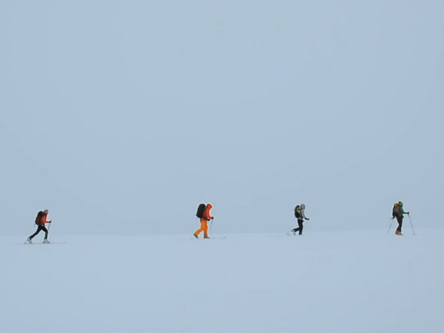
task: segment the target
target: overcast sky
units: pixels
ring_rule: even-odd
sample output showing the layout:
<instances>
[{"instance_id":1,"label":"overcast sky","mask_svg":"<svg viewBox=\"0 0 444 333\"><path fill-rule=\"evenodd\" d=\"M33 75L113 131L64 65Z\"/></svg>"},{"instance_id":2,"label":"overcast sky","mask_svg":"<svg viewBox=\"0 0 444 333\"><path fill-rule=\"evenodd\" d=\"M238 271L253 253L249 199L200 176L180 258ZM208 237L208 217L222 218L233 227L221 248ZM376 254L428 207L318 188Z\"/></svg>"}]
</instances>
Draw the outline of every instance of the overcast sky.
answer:
<instances>
[{"instance_id":1,"label":"overcast sky","mask_svg":"<svg viewBox=\"0 0 444 333\"><path fill-rule=\"evenodd\" d=\"M285 232L294 226L293 207L305 202L311 230L387 228L393 203L401 199L417 227L442 227L444 144L444 1L356 0L275 1L249 0L209 1L200 0L132 1L93 0L63 1L23 1L0 2L0 90L1 205L3 226L0 234L28 235L34 230L33 223L37 210L49 208L53 233L190 233L199 228L195 213L199 202L213 203L213 232Z\"/></svg>"}]
</instances>

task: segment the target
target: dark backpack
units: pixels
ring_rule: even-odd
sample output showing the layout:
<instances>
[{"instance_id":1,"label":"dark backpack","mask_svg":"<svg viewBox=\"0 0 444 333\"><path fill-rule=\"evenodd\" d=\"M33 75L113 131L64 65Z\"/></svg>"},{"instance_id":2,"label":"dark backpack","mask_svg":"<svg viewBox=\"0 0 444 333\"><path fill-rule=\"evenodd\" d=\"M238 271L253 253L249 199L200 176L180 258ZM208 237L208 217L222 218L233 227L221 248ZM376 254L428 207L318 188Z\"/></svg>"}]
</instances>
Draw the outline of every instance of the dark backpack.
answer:
<instances>
[{"instance_id":1,"label":"dark backpack","mask_svg":"<svg viewBox=\"0 0 444 333\"><path fill-rule=\"evenodd\" d=\"M39 211L37 215L35 220L35 224L39 225L42 217L43 217L44 214L43 211Z\"/></svg>"},{"instance_id":2,"label":"dark backpack","mask_svg":"<svg viewBox=\"0 0 444 333\"><path fill-rule=\"evenodd\" d=\"M198 208L196 214L197 217L200 218L204 218L204 216L203 215L206 208L206 205L202 203L198 206Z\"/></svg>"},{"instance_id":3,"label":"dark backpack","mask_svg":"<svg viewBox=\"0 0 444 333\"><path fill-rule=\"evenodd\" d=\"M295 216L296 218L300 218L301 217L300 210L301 209L300 205L297 205L294 210Z\"/></svg>"}]
</instances>

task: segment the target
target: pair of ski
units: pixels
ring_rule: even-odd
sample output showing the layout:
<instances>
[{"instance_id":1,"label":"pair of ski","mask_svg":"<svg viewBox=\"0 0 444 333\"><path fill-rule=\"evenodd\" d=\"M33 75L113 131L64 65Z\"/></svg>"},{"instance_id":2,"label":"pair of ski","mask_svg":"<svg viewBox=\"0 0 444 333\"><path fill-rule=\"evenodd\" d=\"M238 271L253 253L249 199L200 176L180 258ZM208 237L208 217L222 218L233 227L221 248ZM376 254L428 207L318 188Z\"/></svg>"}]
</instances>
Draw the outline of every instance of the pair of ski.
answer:
<instances>
[{"instance_id":1,"label":"pair of ski","mask_svg":"<svg viewBox=\"0 0 444 333\"><path fill-rule=\"evenodd\" d=\"M213 237L207 238L208 240L219 239L225 239L226 237L227 236L224 236L220 237ZM190 237L192 238L190 239L199 240L199 238L197 238L193 236L194 237ZM203 238L201 239L205 240L207 239Z\"/></svg>"},{"instance_id":2,"label":"pair of ski","mask_svg":"<svg viewBox=\"0 0 444 333\"><path fill-rule=\"evenodd\" d=\"M26 241L25 240L24 245L49 245L54 244L52 245L59 244L64 244L67 242L50 242L46 243L42 242L36 243L30 243Z\"/></svg>"}]
</instances>

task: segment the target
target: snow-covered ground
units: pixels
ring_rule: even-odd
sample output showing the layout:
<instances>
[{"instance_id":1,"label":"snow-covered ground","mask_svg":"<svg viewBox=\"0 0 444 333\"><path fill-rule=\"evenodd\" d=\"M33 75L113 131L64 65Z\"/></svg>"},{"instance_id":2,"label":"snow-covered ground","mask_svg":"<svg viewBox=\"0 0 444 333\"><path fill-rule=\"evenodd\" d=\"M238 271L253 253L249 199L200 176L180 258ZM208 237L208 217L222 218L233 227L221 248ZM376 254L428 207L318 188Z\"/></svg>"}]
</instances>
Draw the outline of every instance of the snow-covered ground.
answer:
<instances>
[{"instance_id":1,"label":"snow-covered ground","mask_svg":"<svg viewBox=\"0 0 444 333\"><path fill-rule=\"evenodd\" d=\"M397 333L444 333L444 271L442 258L444 247L442 230L418 229L415 237L406 225L404 237L393 236L393 229L387 237L386 230L361 232L321 233L306 231L303 237L291 237L284 234L243 234L229 235L224 239L215 233L213 240L194 240L191 235L155 236L63 236L52 233L50 245L23 245L25 237L0 237L0 332L9 333L39 332L60 333L211 332L245 333L250 332L272 332ZM43 235L38 235L34 242L40 242Z\"/></svg>"}]
</instances>

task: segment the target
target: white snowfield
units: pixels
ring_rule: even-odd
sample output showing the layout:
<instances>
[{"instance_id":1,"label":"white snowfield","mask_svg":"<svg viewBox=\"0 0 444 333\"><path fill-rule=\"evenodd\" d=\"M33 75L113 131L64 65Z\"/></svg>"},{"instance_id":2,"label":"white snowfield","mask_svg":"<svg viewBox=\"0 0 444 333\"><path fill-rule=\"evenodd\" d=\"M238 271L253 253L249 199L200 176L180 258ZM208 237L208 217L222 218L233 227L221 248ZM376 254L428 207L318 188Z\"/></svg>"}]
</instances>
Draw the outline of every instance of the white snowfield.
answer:
<instances>
[{"instance_id":1,"label":"white snowfield","mask_svg":"<svg viewBox=\"0 0 444 333\"><path fill-rule=\"evenodd\" d=\"M403 237L386 234L386 230L360 232L320 233L307 231L302 237L282 234L251 234L221 235L213 234L211 240L192 240L192 234L168 236L63 236L51 233L52 244L23 245L25 238L0 237L1 284L0 289L0 333L42 332L47 333L135 333L141 332L258 333L293 332L374 333L444 333L444 305L443 230L418 229L415 237L406 225ZM35 238L35 243L42 241L42 234Z\"/></svg>"}]
</instances>

